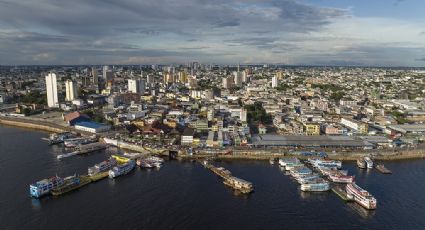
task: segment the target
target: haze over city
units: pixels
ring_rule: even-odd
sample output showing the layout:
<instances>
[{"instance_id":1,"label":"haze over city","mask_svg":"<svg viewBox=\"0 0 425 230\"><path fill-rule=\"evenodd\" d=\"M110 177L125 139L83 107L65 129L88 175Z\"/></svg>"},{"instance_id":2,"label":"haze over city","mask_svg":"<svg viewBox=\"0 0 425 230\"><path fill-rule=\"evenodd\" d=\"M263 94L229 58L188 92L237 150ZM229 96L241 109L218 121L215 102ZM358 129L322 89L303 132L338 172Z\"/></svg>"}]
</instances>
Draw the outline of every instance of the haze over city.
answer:
<instances>
[{"instance_id":1,"label":"haze over city","mask_svg":"<svg viewBox=\"0 0 425 230\"><path fill-rule=\"evenodd\" d=\"M107 64L181 64L196 60L206 63L225 64L271 63L293 65L349 65L372 66L413 66L420 67L425 65L425 22L423 14L424 2L419 0L377 0L373 1L323 0L251 0L247 1L235 0L160 0L86 1L30 0L26 1L0 0L0 65L36 65Z\"/></svg>"}]
</instances>

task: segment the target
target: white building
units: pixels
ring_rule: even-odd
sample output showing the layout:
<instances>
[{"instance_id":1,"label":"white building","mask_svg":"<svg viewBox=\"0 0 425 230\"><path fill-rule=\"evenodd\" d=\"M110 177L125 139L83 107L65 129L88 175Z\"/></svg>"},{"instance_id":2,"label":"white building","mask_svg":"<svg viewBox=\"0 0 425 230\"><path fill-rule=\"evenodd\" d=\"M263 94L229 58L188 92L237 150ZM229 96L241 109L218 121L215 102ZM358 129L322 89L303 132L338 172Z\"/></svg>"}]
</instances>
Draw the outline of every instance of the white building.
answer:
<instances>
[{"instance_id":1,"label":"white building","mask_svg":"<svg viewBox=\"0 0 425 230\"><path fill-rule=\"evenodd\" d=\"M78 84L74 81L70 80L66 80L65 84L66 88L66 101L71 101L77 98L78 98L77 85Z\"/></svg>"},{"instance_id":2,"label":"white building","mask_svg":"<svg viewBox=\"0 0 425 230\"><path fill-rule=\"evenodd\" d=\"M145 80L141 79L129 79L128 82L128 91L134 93L141 95L145 94L144 93L145 87Z\"/></svg>"},{"instance_id":3,"label":"white building","mask_svg":"<svg viewBox=\"0 0 425 230\"><path fill-rule=\"evenodd\" d=\"M48 107L53 107L57 108L59 107L59 103L57 89L57 83L56 74L54 73L50 73L45 77L46 81L46 85L47 97Z\"/></svg>"},{"instance_id":4,"label":"white building","mask_svg":"<svg viewBox=\"0 0 425 230\"><path fill-rule=\"evenodd\" d=\"M272 88L274 88L278 87L279 82L278 81L278 77L277 76L273 76L272 81Z\"/></svg>"},{"instance_id":5,"label":"white building","mask_svg":"<svg viewBox=\"0 0 425 230\"><path fill-rule=\"evenodd\" d=\"M243 78L242 73L238 71L237 72L233 72L234 78L234 82L235 86L240 87L242 86Z\"/></svg>"}]
</instances>

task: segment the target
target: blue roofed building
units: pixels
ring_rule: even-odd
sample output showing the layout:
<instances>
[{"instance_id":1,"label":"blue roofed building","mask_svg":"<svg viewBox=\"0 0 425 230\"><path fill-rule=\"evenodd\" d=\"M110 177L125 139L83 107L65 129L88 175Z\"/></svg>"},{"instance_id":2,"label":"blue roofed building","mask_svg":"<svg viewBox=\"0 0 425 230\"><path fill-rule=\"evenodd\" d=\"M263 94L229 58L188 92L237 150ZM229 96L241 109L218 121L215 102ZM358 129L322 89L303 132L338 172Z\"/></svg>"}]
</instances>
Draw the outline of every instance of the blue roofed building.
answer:
<instances>
[{"instance_id":1,"label":"blue roofed building","mask_svg":"<svg viewBox=\"0 0 425 230\"><path fill-rule=\"evenodd\" d=\"M103 132L108 131L112 128L111 127L110 125L106 125L90 121L81 121L83 122L79 122L74 125L75 129L92 133L99 133Z\"/></svg>"}]
</instances>

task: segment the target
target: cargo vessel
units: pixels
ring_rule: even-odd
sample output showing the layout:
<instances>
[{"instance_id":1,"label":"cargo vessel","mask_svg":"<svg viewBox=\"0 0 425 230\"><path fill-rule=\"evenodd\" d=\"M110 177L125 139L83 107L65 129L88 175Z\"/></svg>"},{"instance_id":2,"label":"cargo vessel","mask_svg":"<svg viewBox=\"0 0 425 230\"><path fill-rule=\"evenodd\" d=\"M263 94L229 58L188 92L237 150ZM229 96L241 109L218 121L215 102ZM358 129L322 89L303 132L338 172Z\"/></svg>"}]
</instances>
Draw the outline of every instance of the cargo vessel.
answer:
<instances>
[{"instance_id":1,"label":"cargo vessel","mask_svg":"<svg viewBox=\"0 0 425 230\"><path fill-rule=\"evenodd\" d=\"M351 183L346 185L346 189L347 195L350 199L352 199L362 206L367 209L376 209L377 204L377 200L368 192L360 187L356 184L355 183Z\"/></svg>"},{"instance_id":2,"label":"cargo vessel","mask_svg":"<svg viewBox=\"0 0 425 230\"><path fill-rule=\"evenodd\" d=\"M136 164L137 163L133 160L129 160L125 163L120 165L118 165L109 170L109 178L114 178L127 174L132 170L133 170Z\"/></svg>"},{"instance_id":3,"label":"cargo vessel","mask_svg":"<svg viewBox=\"0 0 425 230\"><path fill-rule=\"evenodd\" d=\"M30 185L30 193L31 197L39 198L50 193L52 191L51 190L63 185L64 183L64 179L57 176L55 176L50 178L41 180L34 183Z\"/></svg>"},{"instance_id":4,"label":"cargo vessel","mask_svg":"<svg viewBox=\"0 0 425 230\"><path fill-rule=\"evenodd\" d=\"M72 176L71 176L64 178L64 184L56 188L51 190L52 195L56 196L61 195L66 193L77 189L91 182L91 179L86 175L80 176L74 175Z\"/></svg>"}]
</instances>

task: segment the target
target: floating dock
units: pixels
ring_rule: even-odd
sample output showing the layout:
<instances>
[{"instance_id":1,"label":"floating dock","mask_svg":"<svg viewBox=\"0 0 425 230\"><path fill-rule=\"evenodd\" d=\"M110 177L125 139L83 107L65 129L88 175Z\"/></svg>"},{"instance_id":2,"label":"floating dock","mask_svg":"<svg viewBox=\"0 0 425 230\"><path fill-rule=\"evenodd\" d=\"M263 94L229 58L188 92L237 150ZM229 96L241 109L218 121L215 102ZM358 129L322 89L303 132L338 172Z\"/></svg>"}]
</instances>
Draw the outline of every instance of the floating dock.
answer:
<instances>
[{"instance_id":1,"label":"floating dock","mask_svg":"<svg viewBox=\"0 0 425 230\"><path fill-rule=\"evenodd\" d=\"M388 169L382 164L377 164L375 168L380 172L384 174L393 174L391 173L393 172Z\"/></svg>"},{"instance_id":2,"label":"floating dock","mask_svg":"<svg viewBox=\"0 0 425 230\"><path fill-rule=\"evenodd\" d=\"M109 176L108 172L109 174L109 170L107 171L98 173L94 175L88 177L90 178L92 182L95 182L108 177Z\"/></svg>"},{"instance_id":3,"label":"floating dock","mask_svg":"<svg viewBox=\"0 0 425 230\"><path fill-rule=\"evenodd\" d=\"M343 200L347 202L353 201L353 199L350 199L347 195L346 191L342 188L338 186L336 186L332 188L332 191L336 194Z\"/></svg>"},{"instance_id":4,"label":"floating dock","mask_svg":"<svg viewBox=\"0 0 425 230\"><path fill-rule=\"evenodd\" d=\"M52 195L57 196L62 195L66 193L70 192L86 185L92 182L89 176L87 175L82 175L84 176L79 176L80 181L77 185L67 186L63 188L60 188L52 190L51 193Z\"/></svg>"}]
</instances>

